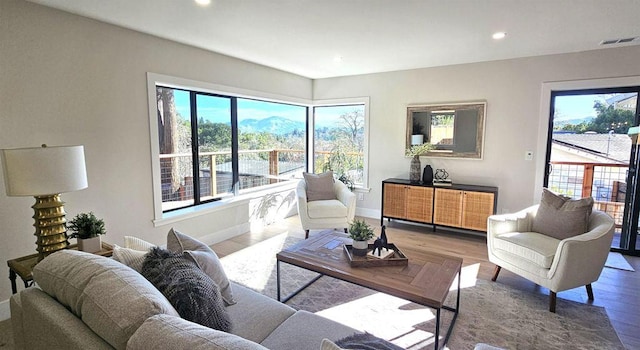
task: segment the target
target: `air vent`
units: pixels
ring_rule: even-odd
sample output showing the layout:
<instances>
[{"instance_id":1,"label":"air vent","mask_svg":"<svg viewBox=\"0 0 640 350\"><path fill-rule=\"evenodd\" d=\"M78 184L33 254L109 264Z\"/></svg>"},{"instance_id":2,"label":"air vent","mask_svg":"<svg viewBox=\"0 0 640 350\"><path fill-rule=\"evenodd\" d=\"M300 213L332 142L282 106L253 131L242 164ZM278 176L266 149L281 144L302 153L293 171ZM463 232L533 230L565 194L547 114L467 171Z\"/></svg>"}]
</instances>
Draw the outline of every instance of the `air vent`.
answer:
<instances>
[{"instance_id":1,"label":"air vent","mask_svg":"<svg viewBox=\"0 0 640 350\"><path fill-rule=\"evenodd\" d=\"M638 40L640 37L631 37L627 38L613 39L607 40L603 40L601 43L600 41L600 45L609 45L627 43L632 42Z\"/></svg>"}]
</instances>

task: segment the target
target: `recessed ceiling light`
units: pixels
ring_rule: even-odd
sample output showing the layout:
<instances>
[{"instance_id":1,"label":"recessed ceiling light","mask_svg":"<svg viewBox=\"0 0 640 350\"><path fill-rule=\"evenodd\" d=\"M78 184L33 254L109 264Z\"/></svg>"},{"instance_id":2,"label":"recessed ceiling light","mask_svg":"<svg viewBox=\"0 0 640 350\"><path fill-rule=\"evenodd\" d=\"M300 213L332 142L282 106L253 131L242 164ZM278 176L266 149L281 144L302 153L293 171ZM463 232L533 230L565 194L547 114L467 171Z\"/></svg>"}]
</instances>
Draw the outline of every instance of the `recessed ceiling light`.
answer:
<instances>
[{"instance_id":1,"label":"recessed ceiling light","mask_svg":"<svg viewBox=\"0 0 640 350\"><path fill-rule=\"evenodd\" d=\"M336 55L333 60L335 63L339 63L342 62L343 58L341 55Z\"/></svg>"},{"instance_id":2,"label":"recessed ceiling light","mask_svg":"<svg viewBox=\"0 0 640 350\"><path fill-rule=\"evenodd\" d=\"M492 35L492 37L493 39L498 40L504 39L506 36L506 32L497 32Z\"/></svg>"},{"instance_id":3,"label":"recessed ceiling light","mask_svg":"<svg viewBox=\"0 0 640 350\"><path fill-rule=\"evenodd\" d=\"M211 1L212 0L194 0L198 5L202 6L206 6L210 5Z\"/></svg>"}]
</instances>

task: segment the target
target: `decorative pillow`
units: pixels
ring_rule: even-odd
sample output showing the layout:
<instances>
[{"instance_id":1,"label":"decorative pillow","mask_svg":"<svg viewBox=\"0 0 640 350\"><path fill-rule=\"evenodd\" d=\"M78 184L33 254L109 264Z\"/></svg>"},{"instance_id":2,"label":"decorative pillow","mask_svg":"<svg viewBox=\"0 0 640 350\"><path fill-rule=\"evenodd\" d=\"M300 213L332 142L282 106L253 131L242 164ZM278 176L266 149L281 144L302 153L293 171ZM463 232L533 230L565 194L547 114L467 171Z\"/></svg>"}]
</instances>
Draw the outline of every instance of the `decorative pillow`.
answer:
<instances>
[{"instance_id":1,"label":"decorative pillow","mask_svg":"<svg viewBox=\"0 0 640 350\"><path fill-rule=\"evenodd\" d=\"M334 189L334 185L333 172L331 171L319 174L313 174L304 172L303 175L306 185L307 202L322 200L326 200L337 199Z\"/></svg>"},{"instance_id":2,"label":"decorative pillow","mask_svg":"<svg viewBox=\"0 0 640 350\"><path fill-rule=\"evenodd\" d=\"M186 259L179 253L175 253L156 247L147 254L142 269L142 275L150 281L170 302L182 318L218 330L229 332L231 328L231 320L226 310L218 287L213 280L209 277L192 262Z\"/></svg>"},{"instance_id":3,"label":"decorative pillow","mask_svg":"<svg viewBox=\"0 0 640 350\"><path fill-rule=\"evenodd\" d=\"M567 197L555 194L544 187L540 205L532 224L532 231L544 234L551 237L561 240L585 233L588 229L589 216L592 211L593 203L593 198L589 197L577 200L573 200Z\"/></svg>"},{"instance_id":4,"label":"decorative pillow","mask_svg":"<svg viewBox=\"0 0 640 350\"><path fill-rule=\"evenodd\" d=\"M346 349L367 349L390 350L402 350L404 349L396 345L385 340L368 333L357 333L339 340L334 343L341 348Z\"/></svg>"},{"instance_id":5,"label":"decorative pillow","mask_svg":"<svg viewBox=\"0 0 640 350\"><path fill-rule=\"evenodd\" d=\"M156 247L157 246L153 244L145 241L139 238L131 236L124 236L124 247L127 248L145 252L150 250L154 247Z\"/></svg>"},{"instance_id":6,"label":"decorative pillow","mask_svg":"<svg viewBox=\"0 0 640 350\"><path fill-rule=\"evenodd\" d=\"M324 338L321 343L321 345L320 350L343 350L345 349L341 348L331 341L331 340Z\"/></svg>"},{"instance_id":7,"label":"decorative pillow","mask_svg":"<svg viewBox=\"0 0 640 350\"><path fill-rule=\"evenodd\" d=\"M192 261L219 286L222 297L227 305L232 305L236 303L233 294L231 286L221 263L216 253L210 247L196 239L171 228L167 236L167 250L177 253L184 253L184 257Z\"/></svg>"},{"instance_id":8,"label":"decorative pillow","mask_svg":"<svg viewBox=\"0 0 640 350\"><path fill-rule=\"evenodd\" d=\"M142 269L142 265L144 261L146 255L149 251L144 251L131 249L118 246L119 245L113 245L113 254L112 258L117 261L125 265L130 267L136 271L140 273Z\"/></svg>"}]
</instances>

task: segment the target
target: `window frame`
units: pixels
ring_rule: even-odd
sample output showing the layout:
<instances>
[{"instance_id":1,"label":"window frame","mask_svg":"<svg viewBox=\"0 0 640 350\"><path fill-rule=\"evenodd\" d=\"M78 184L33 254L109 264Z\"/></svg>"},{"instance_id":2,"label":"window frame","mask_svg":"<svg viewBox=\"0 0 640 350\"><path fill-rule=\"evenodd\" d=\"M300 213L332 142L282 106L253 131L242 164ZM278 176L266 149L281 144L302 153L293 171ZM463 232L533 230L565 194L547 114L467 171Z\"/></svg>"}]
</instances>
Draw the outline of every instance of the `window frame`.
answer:
<instances>
[{"instance_id":1,"label":"window frame","mask_svg":"<svg viewBox=\"0 0 640 350\"><path fill-rule=\"evenodd\" d=\"M314 107L345 105L364 105L365 115L364 138L363 182L362 187L356 187L355 191L369 191L368 184L369 173L368 169L369 159L369 97L365 97L338 99L312 100L216 84L148 72L147 77L148 103L152 181L152 186L154 218L152 222L156 227L240 205L252 198L274 188L295 187L293 182L285 182L263 186L249 193L235 193L231 196L219 200L209 201L199 204L164 212L162 206L161 176L160 171L158 133L156 91L157 84L169 88L200 92L225 97L232 97L307 107L305 143L307 147L306 154L307 160L305 172L313 168L314 118L313 113Z\"/></svg>"}]
</instances>

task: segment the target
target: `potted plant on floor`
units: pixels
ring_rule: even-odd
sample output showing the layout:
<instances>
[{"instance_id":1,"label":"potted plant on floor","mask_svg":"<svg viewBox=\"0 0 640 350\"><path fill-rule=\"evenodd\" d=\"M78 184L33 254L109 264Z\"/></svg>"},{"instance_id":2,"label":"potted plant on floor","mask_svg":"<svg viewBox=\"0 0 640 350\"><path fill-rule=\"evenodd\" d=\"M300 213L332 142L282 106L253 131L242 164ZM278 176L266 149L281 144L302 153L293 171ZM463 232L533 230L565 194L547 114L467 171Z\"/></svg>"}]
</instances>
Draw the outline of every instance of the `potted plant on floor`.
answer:
<instances>
[{"instance_id":1,"label":"potted plant on floor","mask_svg":"<svg viewBox=\"0 0 640 350\"><path fill-rule=\"evenodd\" d=\"M374 237L374 232L372 228L363 220L354 219L349 225L348 231L349 233L349 237L353 239L352 248L353 246L353 254L359 256L365 256L368 251L368 240Z\"/></svg>"},{"instance_id":2,"label":"potted plant on floor","mask_svg":"<svg viewBox=\"0 0 640 350\"><path fill-rule=\"evenodd\" d=\"M75 216L69 223L68 228L71 233L68 238L77 238L78 242L78 249L82 251L93 253L101 250L101 235L106 234L105 225L103 220L96 217L92 212L87 213L81 213Z\"/></svg>"}]
</instances>

